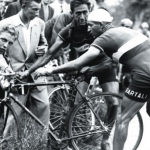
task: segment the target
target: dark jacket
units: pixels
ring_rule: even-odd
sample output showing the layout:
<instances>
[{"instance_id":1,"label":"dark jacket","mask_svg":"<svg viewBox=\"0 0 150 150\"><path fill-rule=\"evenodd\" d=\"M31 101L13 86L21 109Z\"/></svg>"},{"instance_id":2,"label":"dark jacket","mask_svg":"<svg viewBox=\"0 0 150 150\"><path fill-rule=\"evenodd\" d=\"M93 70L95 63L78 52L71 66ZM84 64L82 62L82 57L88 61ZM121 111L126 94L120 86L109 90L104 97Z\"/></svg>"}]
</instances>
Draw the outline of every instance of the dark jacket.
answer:
<instances>
[{"instance_id":1,"label":"dark jacket","mask_svg":"<svg viewBox=\"0 0 150 150\"><path fill-rule=\"evenodd\" d=\"M49 20L53 17L54 11L52 7L48 5L49 13L48 20ZM43 5L42 3L41 8L39 14L39 18L41 18L44 22L44 14Z\"/></svg>"},{"instance_id":2,"label":"dark jacket","mask_svg":"<svg viewBox=\"0 0 150 150\"><path fill-rule=\"evenodd\" d=\"M13 2L9 4L7 9L4 15L4 18L8 18L9 17L17 14L21 9L21 7L20 2Z\"/></svg>"}]
</instances>

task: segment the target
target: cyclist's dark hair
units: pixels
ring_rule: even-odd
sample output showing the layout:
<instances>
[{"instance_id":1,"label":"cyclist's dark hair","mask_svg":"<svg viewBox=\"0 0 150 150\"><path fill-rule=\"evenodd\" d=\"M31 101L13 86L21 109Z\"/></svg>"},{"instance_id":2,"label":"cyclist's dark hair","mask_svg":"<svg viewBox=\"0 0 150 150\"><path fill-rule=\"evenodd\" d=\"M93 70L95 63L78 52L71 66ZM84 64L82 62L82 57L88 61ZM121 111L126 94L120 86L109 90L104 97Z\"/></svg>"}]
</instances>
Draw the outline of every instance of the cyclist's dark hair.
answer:
<instances>
[{"instance_id":1,"label":"cyclist's dark hair","mask_svg":"<svg viewBox=\"0 0 150 150\"><path fill-rule=\"evenodd\" d=\"M33 1L38 2L36 3L41 3L42 0L19 0L19 1L21 5L22 8L23 3L26 7L28 5Z\"/></svg>"},{"instance_id":2,"label":"cyclist's dark hair","mask_svg":"<svg viewBox=\"0 0 150 150\"><path fill-rule=\"evenodd\" d=\"M91 2L88 0L71 0L70 4L70 8L72 12L74 12L74 8L75 8L83 4L86 4L88 7L90 11L91 7Z\"/></svg>"},{"instance_id":3,"label":"cyclist's dark hair","mask_svg":"<svg viewBox=\"0 0 150 150\"><path fill-rule=\"evenodd\" d=\"M8 32L10 35L14 36L15 40L18 39L19 32L14 28L16 27L10 24L9 25L3 26L4 27L0 30L0 34L4 32Z\"/></svg>"}]
</instances>

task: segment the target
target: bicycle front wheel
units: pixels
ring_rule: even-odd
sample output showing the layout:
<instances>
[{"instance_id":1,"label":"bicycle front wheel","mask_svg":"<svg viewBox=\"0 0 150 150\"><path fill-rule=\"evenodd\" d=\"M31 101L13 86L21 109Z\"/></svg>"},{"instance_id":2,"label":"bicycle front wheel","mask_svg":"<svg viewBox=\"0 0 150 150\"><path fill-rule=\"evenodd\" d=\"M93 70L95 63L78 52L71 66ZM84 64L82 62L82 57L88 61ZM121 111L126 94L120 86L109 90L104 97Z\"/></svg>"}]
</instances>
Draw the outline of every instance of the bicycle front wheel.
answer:
<instances>
[{"instance_id":1,"label":"bicycle front wheel","mask_svg":"<svg viewBox=\"0 0 150 150\"><path fill-rule=\"evenodd\" d=\"M100 121L96 118L94 114L95 113L103 123L107 112L107 106L105 102L105 100L103 96L94 96L90 98L91 104L94 111L94 112L93 114L92 110L89 107L86 102L82 102L78 105L77 106L72 113L69 122L69 137L76 137L72 139L72 146L73 146L75 150L99 150L101 147L101 143L103 138L103 134L106 133L99 122Z\"/></svg>"},{"instance_id":2,"label":"bicycle front wheel","mask_svg":"<svg viewBox=\"0 0 150 150\"><path fill-rule=\"evenodd\" d=\"M142 139L143 133L143 128L144 130L143 126L143 122L142 117L139 111L136 116L130 121L129 126L127 139L124 147L124 150L136 150L138 147Z\"/></svg>"},{"instance_id":3,"label":"bicycle front wheel","mask_svg":"<svg viewBox=\"0 0 150 150\"><path fill-rule=\"evenodd\" d=\"M20 132L20 128L18 118L14 110L10 104L6 103L2 103L4 102L0 103L0 149L6 150L10 149L14 149L18 147L19 149L18 144ZM9 116L9 120L11 118L11 122L10 120L8 121L8 115L12 117L10 117ZM9 122L9 126L8 124Z\"/></svg>"},{"instance_id":4,"label":"bicycle front wheel","mask_svg":"<svg viewBox=\"0 0 150 150\"><path fill-rule=\"evenodd\" d=\"M107 132L104 132L97 118L94 114L98 116L101 121L104 122L104 126L109 130L107 131L111 131L113 125L115 120L113 118L113 121L108 124L105 120L105 119L109 113L111 108L108 108L107 104L106 102L107 98L112 98L116 96L109 94L110 95L105 94L107 95L98 95L94 96L94 95L90 97L90 104L91 104L94 111L94 113L92 111L89 107L86 102L81 102L74 110L71 115L71 117L69 123L69 137L76 137L72 139L72 144L75 149L76 150L89 150L94 149L92 150L97 150L101 149L101 144L103 140L103 135L105 134L106 136ZM142 138L143 132L143 122L140 113L138 113L131 121L129 125L128 135L127 140L125 144L124 150L136 150ZM115 132L111 132L109 139L109 141L112 148L113 139L113 135L111 135ZM95 133L91 133L96 129L98 129ZM83 136L81 135L86 134Z\"/></svg>"},{"instance_id":5,"label":"bicycle front wheel","mask_svg":"<svg viewBox=\"0 0 150 150\"><path fill-rule=\"evenodd\" d=\"M50 127L54 130L59 128L61 125L64 112L66 112L67 106L68 105L67 100L68 93L66 89L66 87L60 86L62 87L57 87L51 90L50 94L49 94L50 110L50 116L49 123Z\"/></svg>"}]
</instances>

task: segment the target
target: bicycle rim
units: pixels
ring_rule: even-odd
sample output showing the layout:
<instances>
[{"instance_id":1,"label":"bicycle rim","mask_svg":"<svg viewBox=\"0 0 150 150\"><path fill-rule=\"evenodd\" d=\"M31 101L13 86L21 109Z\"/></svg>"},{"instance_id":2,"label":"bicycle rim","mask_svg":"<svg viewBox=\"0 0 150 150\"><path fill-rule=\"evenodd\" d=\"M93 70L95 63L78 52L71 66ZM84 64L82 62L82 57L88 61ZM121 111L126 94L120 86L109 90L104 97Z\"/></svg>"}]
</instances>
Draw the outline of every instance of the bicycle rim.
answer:
<instances>
[{"instance_id":1,"label":"bicycle rim","mask_svg":"<svg viewBox=\"0 0 150 150\"><path fill-rule=\"evenodd\" d=\"M143 122L140 112L138 112L136 116L131 120L129 124L128 135L124 148L124 150L136 150L138 147L142 139L143 133Z\"/></svg>"},{"instance_id":2,"label":"bicycle rim","mask_svg":"<svg viewBox=\"0 0 150 150\"><path fill-rule=\"evenodd\" d=\"M72 142L72 146L73 146L75 150L97 150L101 148L101 144L104 132L99 122L91 110L87 105L85 102L81 102L74 110L71 115L71 117L69 123L69 135L70 137L82 135L84 133L90 135L87 135L73 139ZM94 111L99 117L103 122L107 111L107 107L105 102L104 104L104 100L102 96L91 97L92 106L94 110ZM99 109L101 104L102 105L103 105L102 109ZM96 133L92 133L92 131L94 132Z\"/></svg>"},{"instance_id":3,"label":"bicycle rim","mask_svg":"<svg viewBox=\"0 0 150 150\"><path fill-rule=\"evenodd\" d=\"M53 130L58 129L61 125L64 112L66 112L67 104L67 95L68 97L67 91L66 89L61 87L59 87L52 89L52 90L49 95L50 109L50 117L49 122L50 126Z\"/></svg>"},{"instance_id":4,"label":"bicycle rim","mask_svg":"<svg viewBox=\"0 0 150 150\"><path fill-rule=\"evenodd\" d=\"M0 114L0 149L6 150L10 149L17 148L19 139L20 132L20 128L18 118L14 110L10 104L6 103L1 105L4 105L1 108L3 109ZM13 120L8 128L7 124L8 114L12 116Z\"/></svg>"}]
</instances>

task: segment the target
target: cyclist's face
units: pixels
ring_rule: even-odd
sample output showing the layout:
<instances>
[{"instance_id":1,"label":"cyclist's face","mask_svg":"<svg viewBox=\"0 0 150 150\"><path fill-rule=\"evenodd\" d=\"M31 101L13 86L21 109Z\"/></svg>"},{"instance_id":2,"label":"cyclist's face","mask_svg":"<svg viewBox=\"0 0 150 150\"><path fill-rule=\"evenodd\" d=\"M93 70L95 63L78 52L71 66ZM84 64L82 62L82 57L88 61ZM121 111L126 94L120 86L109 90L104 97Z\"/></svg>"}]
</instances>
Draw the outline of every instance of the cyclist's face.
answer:
<instances>
[{"instance_id":1,"label":"cyclist's face","mask_svg":"<svg viewBox=\"0 0 150 150\"><path fill-rule=\"evenodd\" d=\"M0 49L1 52L5 52L15 41L15 37L9 33L7 32L1 32L0 37L0 47L1 51Z\"/></svg>"},{"instance_id":2,"label":"cyclist's face","mask_svg":"<svg viewBox=\"0 0 150 150\"><path fill-rule=\"evenodd\" d=\"M86 4L82 4L84 5L81 5L77 7L76 6L73 13L74 17L75 22L76 20L76 25L79 26L83 26L87 24L87 20L89 12L88 6Z\"/></svg>"},{"instance_id":3,"label":"cyclist's face","mask_svg":"<svg viewBox=\"0 0 150 150\"><path fill-rule=\"evenodd\" d=\"M89 30L90 28L91 34L92 34L94 38L96 38L102 34L103 32L101 31L103 31L101 26L100 23L89 21L88 24Z\"/></svg>"},{"instance_id":4,"label":"cyclist's face","mask_svg":"<svg viewBox=\"0 0 150 150\"><path fill-rule=\"evenodd\" d=\"M23 10L24 8L24 14L29 21L34 19L34 18L39 16L39 11L41 8L41 3L38 3L34 1L30 1L32 2L28 5L24 6Z\"/></svg>"}]
</instances>

